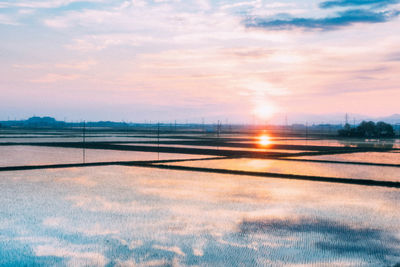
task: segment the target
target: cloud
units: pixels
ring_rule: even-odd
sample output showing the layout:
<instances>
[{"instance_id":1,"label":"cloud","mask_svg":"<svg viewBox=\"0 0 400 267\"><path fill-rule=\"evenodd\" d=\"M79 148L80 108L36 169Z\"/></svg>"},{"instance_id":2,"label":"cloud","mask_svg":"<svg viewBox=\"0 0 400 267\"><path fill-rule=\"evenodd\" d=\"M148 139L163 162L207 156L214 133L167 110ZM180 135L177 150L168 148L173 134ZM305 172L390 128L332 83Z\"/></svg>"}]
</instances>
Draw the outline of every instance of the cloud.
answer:
<instances>
[{"instance_id":1,"label":"cloud","mask_svg":"<svg viewBox=\"0 0 400 267\"><path fill-rule=\"evenodd\" d=\"M67 69L79 70L82 71L88 70L93 66L97 64L98 63L94 60L88 60L86 61L82 61L70 63L66 63L58 64L54 65L58 68Z\"/></svg>"},{"instance_id":2,"label":"cloud","mask_svg":"<svg viewBox=\"0 0 400 267\"><path fill-rule=\"evenodd\" d=\"M48 73L42 77L35 79L31 80L31 82L36 83L52 83L70 81L80 79L81 75L73 74L69 75L50 73Z\"/></svg>"},{"instance_id":3,"label":"cloud","mask_svg":"<svg viewBox=\"0 0 400 267\"><path fill-rule=\"evenodd\" d=\"M82 52L95 51L100 51L113 46L128 46L135 47L153 41L152 37L142 35L134 34L127 34L123 33L121 34L103 34L91 35L83 36L78 39L73 39L70 44L65 45L66 49L74 50Z\"/></svg>"},{"instance_id":4,"label":"cloud","mask_svg":"<svg viewBox=\"0 0 400 267\"><path fill-rule=\"evenodd\" d=\"M3 14L0 14L0 24L13 25L19 25L19 24L13 17L7 16Z\"/></svg>"},{"instance_id":5,"label":"cloud","mask_svg":"<svg viewBox=\"0 0 400 267\"><path fill-rule=\"evenodd\" d=\"M309 18L291 17L283 19L272 19L254 18L248 19L244 22L246 27L253 28L259 28L281 30L297 28L324 30L332 30L346 26L349 26L358 23L381 23L386 22L398 16L400 13L399 11L384 11L378 12L362 9L352 9L336 13L334 16L319 18Z\"/></svg>"},{"instance_id":6,"label":"cloud","mask_svg":"<svg viewBox=\"0 0 400 267\"><path fill-rule=\"evenodd\" d=\"M387 55L385 59L388 61L400 61L400 52L396 52L392 53L388 55Z\"/></svg>"},{"instance_id":7,"label":"cloud","mask_svg":"<svg viewBox=\"0 0 400 267\"><path fill-rule=\"evenodd\" d=\"M208 0L196 0L194 1L198 8L200 8L202 10L208 10L212 7L211 6Z\"/></svg>"},{"instance_id":8,"label":"cloud","mask_svg":"<svg viewBox=\"0 0 400 267\"><path fill-rule=\"evenodd\" d=\"M0 8L34 8L34 9L39 8L56 8L69 5L78 2L101 2L104 0L61 0L41 1L37 1L22 0L18 1L14 1L10 2L0 3Z\"/></svg>"},{"instance_id":9,"label":"cloud","mask_svg":"<svg viewBox=\"0 0 400 267\"><path fill-rule=\"evenodd\" d=\"M220 7L222 10L227 9L229 9L241 7L260 7L260 1L242 1L244 2L240 2L234 3L224 4Z\"/></svg>"},{"instance_id":10,"label":"cloud","mask_svg":"<svg viewBox=\"0 0 400 267\"><path fill-rule=\"evenodd\" d=\"M88 60L83 60L71 61L60 63L47 63L25 64L13 64L12 67L16 69L35 70L54 70L55 68L60 69L75 70L82 71L86 71L90 69L98 63L96 60L90 59L86 59Z\"/></svg>"},{"instance_id":11,"label":"cloud","mask_svg":"<svg viewBox=\"0 0 400 267\"><path fill-rule=\"evenodd\" d=\"M399 2L398 0L334 0L330 1L326 1L323 2L318 5L322 8L345 7L350 6L363 6L370 5L383 7L388 5L395 4Z\"/></svg>"}]
</instances>

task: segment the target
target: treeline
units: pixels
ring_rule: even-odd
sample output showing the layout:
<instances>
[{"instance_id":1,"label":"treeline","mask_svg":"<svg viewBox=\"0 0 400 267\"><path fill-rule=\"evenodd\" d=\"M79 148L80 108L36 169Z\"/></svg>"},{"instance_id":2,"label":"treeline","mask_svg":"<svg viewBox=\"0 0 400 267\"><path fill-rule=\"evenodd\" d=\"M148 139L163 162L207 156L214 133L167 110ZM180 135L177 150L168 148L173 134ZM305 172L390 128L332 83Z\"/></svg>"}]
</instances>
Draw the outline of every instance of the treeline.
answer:
<instances>
[{"instance_id":1,"label":"treeline","mask_svg":"<svg viewBox=\"0 0 400 267\"><path fill-rule=\"evenodd\" d=\"M344 128L338 131L339 136L346 137L350 137L371 138L390 138L396 136L392 125L381 121L375 124L372 120L368 122L364 121L356 127L352 127L347 123Z\"/></svg>"}]
</instances>

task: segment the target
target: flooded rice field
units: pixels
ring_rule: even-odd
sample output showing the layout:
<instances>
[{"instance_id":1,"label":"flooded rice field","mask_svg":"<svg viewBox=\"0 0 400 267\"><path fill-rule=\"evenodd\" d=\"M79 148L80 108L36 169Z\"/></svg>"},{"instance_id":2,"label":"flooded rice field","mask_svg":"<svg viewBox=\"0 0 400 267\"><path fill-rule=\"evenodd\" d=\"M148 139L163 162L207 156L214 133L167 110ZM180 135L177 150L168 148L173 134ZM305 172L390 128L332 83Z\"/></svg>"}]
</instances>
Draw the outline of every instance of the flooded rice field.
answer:
<instances>
[{"instance_id":1,"label":"flooded rice field","mask_svg":"<svg viewBox=\"0 0 400 267\"><path fill-rule=\"evenodd\" d=\"M213 159L215 160L194 161L180 162L175 163L173 162L168 164L172 165L205 168L212 168L233 170L246 171L251 171L268 172L286 174L294 174L314 176L322 176L344 178L367 179L375 179L391 181L400 181L400 172L398 167L365 166L358 166L347 164L338 166L338 164L315 162L296 162L288 160L247 159Z\"/></svg>"},{"instance_id":2,"label":"flooded rice field","mask_svg":"<svg viewBox=\"0 0 400 267\"><path fill-rule=\"evenodd\" d=\"M180 138L176 135L158 137L135 134L104 134L83 140L79 134L61 133L46 136L2 134L0 140L0 266L257 266L395 266L400 263L400 154L394 144L390 148L358 140L356 146L332 145L335 141L307 140L322 147L318 150L313 148L300 150L298 146L307 147L305 139L275 137L265 144L255 136L217 136L187 135ZM292 145L276 154L267 154L273 145ZM254 143L255 147L239 147L240 142ZM208 154L197 154L202 147ZM161 153L162 141L177 144L165 144ZM350 180L347 184L340 183L340 179ZM384 183L369 183L370 180Z\"/></svg>"}]
</instances>

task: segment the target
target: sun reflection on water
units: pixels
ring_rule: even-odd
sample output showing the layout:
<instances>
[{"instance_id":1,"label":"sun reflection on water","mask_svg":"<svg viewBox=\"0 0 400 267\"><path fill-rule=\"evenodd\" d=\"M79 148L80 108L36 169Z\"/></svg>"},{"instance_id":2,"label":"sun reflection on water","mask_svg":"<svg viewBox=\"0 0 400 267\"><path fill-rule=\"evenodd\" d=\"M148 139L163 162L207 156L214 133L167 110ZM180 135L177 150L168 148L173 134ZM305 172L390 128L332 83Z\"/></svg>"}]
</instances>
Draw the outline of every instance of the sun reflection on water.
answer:
<instances>
[{"instance_id":1,"label":"sun reflection on water","mask_svg":"<svg viewBox=\"0 0 400 267\"><path fill-rule=\"evenodd\" d=\"M263 146L267 146L271 144L271 140L270 136L266 135L267 134L263 134L261 135L260 135L258 139L259 139L258 141L259 145Z\"/></svg>"}]
</instances>

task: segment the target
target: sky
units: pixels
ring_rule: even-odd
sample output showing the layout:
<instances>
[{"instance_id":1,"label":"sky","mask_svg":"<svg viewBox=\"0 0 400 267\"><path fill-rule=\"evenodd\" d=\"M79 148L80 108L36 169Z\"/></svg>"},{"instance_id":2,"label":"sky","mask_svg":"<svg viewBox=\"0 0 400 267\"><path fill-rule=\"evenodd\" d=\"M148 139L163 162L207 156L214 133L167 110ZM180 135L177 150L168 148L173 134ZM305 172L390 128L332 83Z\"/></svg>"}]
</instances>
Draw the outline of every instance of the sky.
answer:
<instances>
[{"instance_id":1,"label":"sky","mask_svg":"<svg viewBox=\"0 0 400 267\"><path fill-rule=\"evenodd\" d=\"M297 0L276 1L256 0L252 1L202 0L42 0L0 0L0 120L28 118L32 116L49 116L70 121L91 120L183 122L245 122L260 121L282 122L287 118L289 123L310 116L323 117L334 114L341 117L346 113L370 116L385 116L400 112L400 0Z\"/></svg>"}]
</instances>

